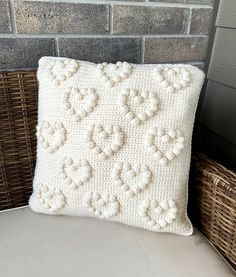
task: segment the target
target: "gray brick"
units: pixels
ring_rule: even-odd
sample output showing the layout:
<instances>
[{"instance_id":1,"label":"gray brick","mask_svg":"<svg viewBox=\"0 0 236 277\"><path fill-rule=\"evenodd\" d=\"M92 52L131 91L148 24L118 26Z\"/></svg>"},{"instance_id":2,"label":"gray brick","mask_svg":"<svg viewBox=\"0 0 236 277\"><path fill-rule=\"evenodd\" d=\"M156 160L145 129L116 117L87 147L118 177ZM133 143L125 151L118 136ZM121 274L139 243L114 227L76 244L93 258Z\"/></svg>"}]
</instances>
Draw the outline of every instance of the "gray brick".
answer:
<instances>
[{"instance_id":1,"label":"gray brick","mask_svg":"<svg viewBox=\"0 0 236 277\"><path fill-rule=\"evenodd\" d=\"M10 13L9 2L7 1L3 1L1 0L0 3L0 33L8 33L12 32L12 28L11 24Z\"/></svg>"},{"instance_id":2,"label":"gray brick","mask_svg":"<svg viewBox=\"0 0 236 277\"><path fill-rule=\"evenodd\" d=\"M173 37L169 38L145 38L145 63L173 62L204 61L206 53L208 39L205 37Z\"/></svg>"},{"instance_id":3,"label":"gray brick","mask_svg":"<svg viewBox=\"0 0 236 277\"><path fill-rule=\"evenodd\" d=\"M106 34L109 30L109 5L85 4L61 2L56 2L18 1L15 3L16 15L16 24L18 33L39 34L69 33L72 34Z\"/></svg>"},{"instance_id":4,"label":"gray brick","mask_svg":"<svg viewBox=\"0 0 236 277\"><path fill-rule=\"evenodd\" d=\"M59 50L60 56L78 59L85 60L93 62L107 62L126 61L136 63L140 63L141 49L141 43L140 39L132 38L59 38Z\"/></svg>"},{"instance_id":5,"label":"gray brick","mask_svg":"<svg viewBox=\"0 0 236 277\"><path fill-rule=\"evenodd\" d=\"M55 56L56 52L55 51L55 44L53 39L26 38L0 38L0 54L1 60L0 65L0 69L4 69L27 68L36 68L38 65L38 61L40 57L45 56Z\"/></svg>"},{"instance_id":6,"label":"gray brick","mask_svg":"<svg viewBox=\"0 0 236 277\"><path fill-rule=\"evenodd\" d=\"M193 9L192 12L192 16L190 29L190 33L193 34L208 34L210 30L212 15L212 9Z\"/></svg>"},{"instance_id":7,"label":"gray brick","mask_svg":"<svg viewBox=\"0 0 236 277\"><path fill-rule=\"evenodd\" d=\"M150 0L148 1L157 2L161 2L176 3L192 4L208 4L213 5L215 1L216 0Z\"/></svg>"},{"instance_id":8,"label":"gray brick","mask_svg":"<svg viewBox=\"0 0 236 277\"><path fill-rule=\"evenodd\" d=\"M171 7L135 6L118 5L113 7L113 32L116 34L181 34L185 32L188 13L188 9L181 8Z\"/></svg>"}]
</instances>

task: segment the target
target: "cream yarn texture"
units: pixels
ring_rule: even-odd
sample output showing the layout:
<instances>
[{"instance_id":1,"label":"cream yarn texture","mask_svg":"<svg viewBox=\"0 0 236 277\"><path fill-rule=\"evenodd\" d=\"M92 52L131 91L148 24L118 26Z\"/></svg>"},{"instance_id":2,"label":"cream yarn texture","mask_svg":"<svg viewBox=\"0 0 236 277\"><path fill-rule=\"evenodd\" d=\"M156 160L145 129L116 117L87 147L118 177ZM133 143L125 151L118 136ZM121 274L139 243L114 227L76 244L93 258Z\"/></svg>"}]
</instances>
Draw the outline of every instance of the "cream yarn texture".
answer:
<instances>
[{"instance_id":1,"label":"cream yarn texture","mask_svg":"<svg viewBox=\"0 0 236 277\"><path fill-rule=\"evenodd\" d=\"M61 214L75 216L91 216L119 222L159 232L170 232L187 235L192 234L192 226L187 216L187 191L190 160L192 131L197 103L204 78L203 72L196 67L181 64L137 65L124 62L96 64L64 58L44 57L39 60L38 74L39 88L39 104L37 134L38 141L37 152L37 161L33 186L34 190L30 200L30 207L37 212L51 214Z\"/></svg>"}]
</instances>

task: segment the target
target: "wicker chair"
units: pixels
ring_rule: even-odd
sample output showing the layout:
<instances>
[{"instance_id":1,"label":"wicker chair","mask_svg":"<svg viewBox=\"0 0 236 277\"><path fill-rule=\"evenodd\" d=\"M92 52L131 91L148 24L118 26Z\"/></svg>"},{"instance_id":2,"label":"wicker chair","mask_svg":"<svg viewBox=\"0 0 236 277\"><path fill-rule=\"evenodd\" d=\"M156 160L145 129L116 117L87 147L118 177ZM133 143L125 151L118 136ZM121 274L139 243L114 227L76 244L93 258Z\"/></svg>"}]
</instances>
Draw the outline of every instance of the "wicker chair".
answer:
<instances>
[{"instance_id":1,"label":"wicker chair","mask_svg":"<svg viewBox=\"0 0 236 277\"><path fill-rule=\"evenodd\" d=\"M32 190L32 180L34 172L36 151L35 127L37 122L37 80L35 71L19 71L15 72L4 72L0 73L0 210L4 210L24 206L28 204L28 200ZM214 161L203 155L195 154L192 160L190 183L189 213L191 218L195 225L207 238L224 256L232 266L236 268L236 173L229 170ZM1 274L1 261L0 264L0 276L6 276Z\"/></svg>"}]
</instances>

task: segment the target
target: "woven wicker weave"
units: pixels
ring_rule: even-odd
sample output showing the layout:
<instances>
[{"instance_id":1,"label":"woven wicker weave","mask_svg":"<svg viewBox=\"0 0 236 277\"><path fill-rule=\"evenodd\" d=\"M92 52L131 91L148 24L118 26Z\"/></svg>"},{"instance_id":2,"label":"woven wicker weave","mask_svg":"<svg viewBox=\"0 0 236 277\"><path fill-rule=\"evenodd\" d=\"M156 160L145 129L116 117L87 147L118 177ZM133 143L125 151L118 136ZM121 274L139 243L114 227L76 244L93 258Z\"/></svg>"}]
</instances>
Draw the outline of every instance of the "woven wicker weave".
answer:
<instances>
[{"instance_id":1,"label":"woven wicker weave","mask_svg":"<svg viewBox=\"0 0 236 277\"><path fill-rule=\"evenodd\" d=\"M190 184L190 192L189 209L192 221L219 250L229 261L236 269L236 173L227 169L204 155L197 154L193 156L192 161Z\"/></svg>"},{"instance_id":2,"label":"woven wicker weave","mask_svg":"<svg viewBox=\"0 0 236 277\"><path fill-rule=\"evenodd\" d=\"M32 190L32 180L34 172L36 147L35 127L37 122L37 83L35 71L23 71L17 72L0 73L0 210L26 205ZM189 209L192 220L195 224L232 264L236 267L236 174L203 155L194 155L192 162Z\"/></svg>"},{"instance_id":3,"label":"woven wicker weave","mask_svg":"<svg viewBox=\"0 0 236 277\"><path fill-rule=\"evenodd\" d=\"M0 73L0 210L21 206L27 204L29 196L32 190L32 180L34 171L35 159L35 148L36 144L35 133L35 129L37 117L37 83L35 71L27 72L16 72Z\"/></svg>"}]
</instances>

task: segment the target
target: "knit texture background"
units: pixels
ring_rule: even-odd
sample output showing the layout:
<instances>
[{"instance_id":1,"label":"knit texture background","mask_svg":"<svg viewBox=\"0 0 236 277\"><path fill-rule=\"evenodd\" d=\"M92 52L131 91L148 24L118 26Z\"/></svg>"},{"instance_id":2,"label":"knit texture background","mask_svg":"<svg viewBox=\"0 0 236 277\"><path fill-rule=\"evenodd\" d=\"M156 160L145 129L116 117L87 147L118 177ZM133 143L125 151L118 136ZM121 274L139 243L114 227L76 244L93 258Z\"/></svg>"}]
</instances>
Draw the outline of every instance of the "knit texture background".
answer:
<instances>
[{"instance_id":1,"label":"knit texture background","mask_svg":"<svg viewBox=\"0 0 236 277\"><path fill-rule=\"evenodd\" d=\"M93 216L119 222L160 232L170 232L187 235L192 234L192 226L187 216L187 191L191 149L191 138L196 107L204 77L203 71L190 65L137 65L125 63L109 64L105 63L98 65L92 63L62 58L42 57L39 63L38 75L39 85L39 106L37 135L38 139L37 154L37 161L34 180L34 191L30 199L30 207L36 212L52 214L61 214L75 216Z\"/></svg>"}]
</instances>

